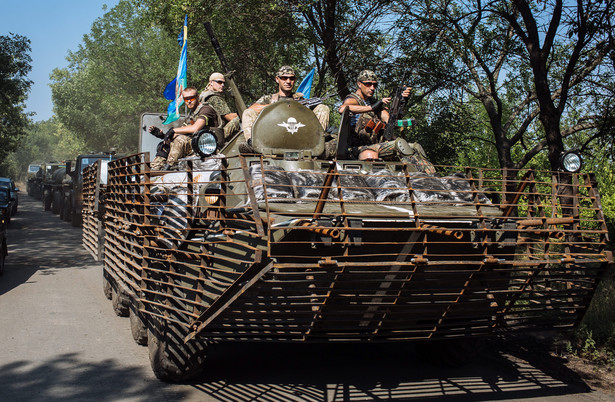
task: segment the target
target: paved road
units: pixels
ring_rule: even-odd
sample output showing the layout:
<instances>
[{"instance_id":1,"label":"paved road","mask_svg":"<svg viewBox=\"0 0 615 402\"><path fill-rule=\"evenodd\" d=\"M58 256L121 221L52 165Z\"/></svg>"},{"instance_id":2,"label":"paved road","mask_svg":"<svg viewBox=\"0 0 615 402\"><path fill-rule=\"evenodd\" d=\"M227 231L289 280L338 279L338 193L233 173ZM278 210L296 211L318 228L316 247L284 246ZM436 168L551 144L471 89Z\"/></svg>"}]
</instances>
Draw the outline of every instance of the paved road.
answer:
<instances>
[{"instance_id":1,"label":"paved road","mask_svg":"<svg viewBox=\"0 0 615 402\"><path fill-rule=\"evenodd\" d=\"M81 232L50 213L42 211L41 203L22 194L19 213L9 227L9 255L4 276L0 277L0 401L118 401L232 401L255 400L263 401L422 400L473 400L598 401L615 400L612 396L590 390L575 373L570 372L556 359L533 359L522 354L491 347L476 362L463 368L443 369L420 362L414 355L411 345L336 346L232 344L212 346L208 361L208 373L191 384L164 384L155 379L149 367L147 349L132 342L128 319L115 317L110 303L102 294L101 268L80 245Z\"/></svg>"}]
</instances>

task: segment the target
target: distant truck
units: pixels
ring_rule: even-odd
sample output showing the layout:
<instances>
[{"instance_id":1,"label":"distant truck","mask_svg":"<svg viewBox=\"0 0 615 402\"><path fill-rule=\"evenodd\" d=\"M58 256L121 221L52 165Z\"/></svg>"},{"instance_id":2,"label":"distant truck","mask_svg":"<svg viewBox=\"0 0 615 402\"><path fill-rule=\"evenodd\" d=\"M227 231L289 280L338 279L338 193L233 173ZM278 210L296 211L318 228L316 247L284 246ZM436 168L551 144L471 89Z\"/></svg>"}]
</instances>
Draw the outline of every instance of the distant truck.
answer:
<instances>
[{"instance_id":1,"label":"distant truck","mask_svg":"<svg viewBox=\"0 0 615 402\"><path fill-rule=\"evenodd\" d=\"M52 206L53 186L54 188L53 175L56 170L65 168L65 162L46 162L41 164L41 168L36 174L36 178L33 185L34 197L42 200L45 212L51 210Z\"/></svg>"},{"instance_id":2,"label":"distant truck","mask_svg":"<svg viewBox=\"0 0 615 402\"><path fill-rule=\"evenodd\" d=\"M115 151L108 152L84 154L77 156L76 160L67 162L67 175L62 182L62 186L57 189L58 194L54 194L54 201L56 198L61 205L58 211L62 219L66 221L70 221L72 226L77 227L81 226L82 220L83 190L83 170L90 165L100 160L109 161L114 159Z\"/></svg>"},{"instance_id":3,"label":"distant truck","mask_svg":"<svg viewBox=\"0 0 615 402\"><path fill-rule=\"evenodd\" d=\"M36 181L36 173L40 170L41 166L40 163L33 163L29 165L26 173L27 193L30 196L34 196L34 184Z\"/></svg>"}]
</instances>

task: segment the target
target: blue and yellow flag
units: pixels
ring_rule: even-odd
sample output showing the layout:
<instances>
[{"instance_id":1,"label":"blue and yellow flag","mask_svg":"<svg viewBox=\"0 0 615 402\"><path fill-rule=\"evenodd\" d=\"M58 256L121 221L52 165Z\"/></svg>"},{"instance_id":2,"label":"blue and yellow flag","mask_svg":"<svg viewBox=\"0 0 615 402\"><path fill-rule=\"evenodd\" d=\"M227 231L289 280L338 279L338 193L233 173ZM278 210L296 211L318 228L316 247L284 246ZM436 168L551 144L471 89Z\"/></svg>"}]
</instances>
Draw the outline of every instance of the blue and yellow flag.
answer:
<instances>
[{"instance_id":1,"label":"blue and yellow flag","mask_svg":"<svg viewBox=\"0 0 615 402\"><path fill-rule=\"evenodd\" d=\"M168 107L168 117L162 124L168 124L176 120L180 117L180 108L183 104L182 91L187 87L187 16L186 14L183 27L178 37L178 41L181 47L182 46L178 68L176 77L166 86L164 93L166 99L172 100Z\"/></svg>"}]
</instances>

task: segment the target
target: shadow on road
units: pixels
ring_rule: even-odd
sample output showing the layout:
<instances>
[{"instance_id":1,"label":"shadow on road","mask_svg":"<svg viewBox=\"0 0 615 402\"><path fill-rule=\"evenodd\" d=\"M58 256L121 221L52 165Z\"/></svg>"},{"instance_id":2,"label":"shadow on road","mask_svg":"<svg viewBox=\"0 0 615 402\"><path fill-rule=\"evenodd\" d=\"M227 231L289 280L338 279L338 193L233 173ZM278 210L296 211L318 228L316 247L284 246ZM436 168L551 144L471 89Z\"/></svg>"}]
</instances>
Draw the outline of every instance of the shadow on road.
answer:
<instances>
[{"instance_id":1,"label":"shadow on road","mask_svg":"<svg viewBox=\"0 0 615 402\"><path fill-rule=\"evenodd\" d=\"M169 397L164 395L159 391L165 386L151 381L144 381L139 367L119 367L114 361L110 360L94 363L82 361L78 354L72 353L58 356L34 366L26 361L18 361L0 366L0 400L13 401L30 401L34 400L47 401L53 400L72 401L115 401L120 400L143 401L167 401ZM173 391L173 399L180 400L184 397L184 392Z\"/></svg>"},{"instance_id":2,"label":"shadow on road","mask_svg":"<svg viewBox=\"0 0 615 402\"><path fill-rule=\"evenodd\" d=\"M519 399L589 392L589 388L572 372L559 363L559 374L547 373L531 365L526 361L494 349L492 345L476 361L461 368L444 368L422 362L414 355L412 345L307 345L247 344L218 344L211 348L207 363L208 370L204 377L192 385L209 397L221 401L267 400L284 400L291 399L307 401L408 400L490 400ZM561 380L562 373L568 383Z\"/></svg>"},{"instance_id":3,"label":"shadow on road","mask_svg":"<svg viewBox=\"0 0 615 402\"><path fill-rule=\"evenodd\" d=\"M11 223L8 227L8 236L7 241L9 254L6 260L5 274L0 278L0 295L28 281L31 276L36 272L46 275L52 275L60 269L70 267L83 268L94 263L89 254L81 247L74 247L81 244L81 229L72 227L69 223L63 221L49 211L43 211L42 202L21 194L18 214L12 218Z\"/></svg>"}]
</instances>

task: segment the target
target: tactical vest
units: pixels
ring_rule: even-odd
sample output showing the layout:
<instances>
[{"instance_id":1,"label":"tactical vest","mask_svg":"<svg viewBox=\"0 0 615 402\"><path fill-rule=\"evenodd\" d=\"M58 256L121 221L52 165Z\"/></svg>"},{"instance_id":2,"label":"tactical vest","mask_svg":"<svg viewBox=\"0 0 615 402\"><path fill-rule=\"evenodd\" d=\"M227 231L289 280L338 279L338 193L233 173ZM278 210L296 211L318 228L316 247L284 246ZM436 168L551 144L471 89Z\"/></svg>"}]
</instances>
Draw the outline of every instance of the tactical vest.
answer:
<instances>
[{"instance_id":1,"label":"tactical vest","mask_svg":"<svg viewBox=\"0 0 615 402\"><path fill-rule=\"evenodd\" d=\"M212 108L215 112L217 116L217 121L218 123L217 128L221 128L225 125L226 121L223 118L218 112L212 105L207 103L207 100L213 96L220 96L218 92L208 90L201 94L199 98L200 103L203 105L207 104L208 105L212 107Z\"/></svg>"},{"instance_id":2,"label":"tactical vest","mask_svg":"<svg viewBox=\"0 0 615 402\"><path fill-rule=\"evenodd\" d=\"M367 132L365 128L368 120L381 121L381 119L372 111L368 112L360 113L355 114L351 112L351 119L350 123L354 130L354 135L350 139L351 146L359 146L374 144L374 139L371 138L371 133ZM345 99L351 98L355 99L359 105L366 106L370 105L368 102L355 93L351 93Z\"/></svg>"}]
</instances>

